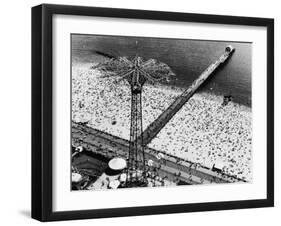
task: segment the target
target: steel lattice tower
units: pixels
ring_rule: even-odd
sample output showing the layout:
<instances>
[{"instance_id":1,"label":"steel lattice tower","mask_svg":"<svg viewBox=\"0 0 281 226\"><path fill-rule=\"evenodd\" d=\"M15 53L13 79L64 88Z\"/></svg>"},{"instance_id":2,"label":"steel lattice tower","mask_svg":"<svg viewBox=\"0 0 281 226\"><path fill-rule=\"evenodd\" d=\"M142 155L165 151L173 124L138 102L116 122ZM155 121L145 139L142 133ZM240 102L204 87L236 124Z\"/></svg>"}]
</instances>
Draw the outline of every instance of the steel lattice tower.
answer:
<instances>
[{"instance_id":1,"label":"steel lattice tower","mask_svg":"<svg viewBox=\"0 0 281 226\"><path fill-rule=\"evenodd\" d=\"M109 61L96 66L95 68L98 68L104 72L114 72L117 76L119 81L124 79L128 81L131 91L131 117L130 134L129 151L127 163L127 170L126 187L138 187L147 185L147 175L144 149L142 116L142 89L145 82L147 81L153 84L160 81L165 80L168 82L170 77L174 75L168 65L153 59L151 59L144 61L136 54L135 59L130 60L125 57L121 57L116 59L112 59ZM138 43L136 40L136 48Z\"/></svg>"},{"instance_id":2,"label":"steel lattice tower","mask_svg":"<svg viewBox=\"0 0 281 226\"><path fill-rule=\"evenodd\" d=\"M146 179L146 173L145 158L143 140L142 109L142 87L146 80L145 76L139 70L141 62L140 58L136 56L133 63L135 67L130 79L128 81L131 87L131 119L130 136L129 151L129 155L127 169L127 187L140 186L145 186L147 182Z\"/></svg>"}]
</instances>

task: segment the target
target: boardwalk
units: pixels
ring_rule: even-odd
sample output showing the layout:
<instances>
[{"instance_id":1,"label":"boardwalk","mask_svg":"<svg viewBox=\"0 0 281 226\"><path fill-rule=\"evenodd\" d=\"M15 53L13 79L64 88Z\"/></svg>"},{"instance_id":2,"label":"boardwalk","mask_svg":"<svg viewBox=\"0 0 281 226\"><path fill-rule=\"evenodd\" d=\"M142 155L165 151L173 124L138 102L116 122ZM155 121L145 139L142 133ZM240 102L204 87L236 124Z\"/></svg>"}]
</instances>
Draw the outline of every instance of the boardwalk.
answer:
<instances>
[{"instance_id":1,"label":"boardwalk","mask_svg":"<svg viewBox=\"0 0 281 226\"><path fill-rule=\"evenodd\" d=\"M176 177L180 180L188 184L199 184L218 183L245 182L245 181L232 176L225 175L221 173L215 172L210 169L196 164L189 161L184 160L150 148L145 147L145 159L147 160L151 159L152 160L159 165L159 176L165 177L169 180L173 181ZM103 132L83 125L72 122L72 144L75 146L83 146L87 149L91 151L102 155L108 158L119 157L128 158L129 148L129 141ZM160 161L157 156L157 154L162 153L163 157Z\"/></svg>"}]
</instances>

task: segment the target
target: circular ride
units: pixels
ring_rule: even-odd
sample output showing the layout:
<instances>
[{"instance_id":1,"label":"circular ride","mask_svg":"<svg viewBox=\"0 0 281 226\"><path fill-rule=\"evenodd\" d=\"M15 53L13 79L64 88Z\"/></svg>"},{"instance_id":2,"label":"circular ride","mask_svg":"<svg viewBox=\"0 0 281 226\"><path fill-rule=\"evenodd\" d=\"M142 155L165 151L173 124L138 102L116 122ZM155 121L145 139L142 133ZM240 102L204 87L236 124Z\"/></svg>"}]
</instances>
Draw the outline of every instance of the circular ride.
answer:
<instances>
[{"instance_id":1,"label":"circular ride","mask_svg":"<svg viewBox=\"0 0 281 226\"><path fill-rule=\"evenodd\" d=\"M127 163L125 159L118 157L114 157L116 158L111 159L108 164L109 168L115 171L120 171L126 168L127 167Z\"/></svg>"}]
</instances>

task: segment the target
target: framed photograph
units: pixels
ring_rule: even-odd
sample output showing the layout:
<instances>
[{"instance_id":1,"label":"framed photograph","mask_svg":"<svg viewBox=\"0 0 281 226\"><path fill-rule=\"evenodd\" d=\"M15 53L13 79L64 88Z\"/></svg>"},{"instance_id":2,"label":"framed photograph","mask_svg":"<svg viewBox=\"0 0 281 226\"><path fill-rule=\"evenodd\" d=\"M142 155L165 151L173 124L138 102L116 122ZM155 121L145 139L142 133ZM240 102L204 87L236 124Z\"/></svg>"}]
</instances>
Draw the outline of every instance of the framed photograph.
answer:
<instances>
[{"instance_id":1,"label":"framed photograph","mask_svg":"<svg viewBox=\"0 0 281 226\"><path fill-rule=\"evenodd\" d=\"M47 221L125 216L264 207L274 206L274 19L152 11L43 4L32 8L32 217L41 221Z\"/></svg>"}]
</instances>

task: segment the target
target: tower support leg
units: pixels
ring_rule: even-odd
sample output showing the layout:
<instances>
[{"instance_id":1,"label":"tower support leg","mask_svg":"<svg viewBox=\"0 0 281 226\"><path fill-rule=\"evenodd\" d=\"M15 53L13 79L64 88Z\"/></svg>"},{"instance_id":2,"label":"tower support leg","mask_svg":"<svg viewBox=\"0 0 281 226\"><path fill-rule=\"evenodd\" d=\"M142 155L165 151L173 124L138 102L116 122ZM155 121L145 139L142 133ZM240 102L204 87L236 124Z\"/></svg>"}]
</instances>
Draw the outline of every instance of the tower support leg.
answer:
<instances>
[{"instance_id":1,"label":"tower support leg","mask_svg":"<svg viewBox=\"0 0 281 226\"><path fill-rule=\"evenodd\" d=\"M145 186L146 182L146 171L144 154L144 150L142 134L143 130L142 123L142 107L141 90L132 90L131 101L131 119L130 136L129 151L129 155L127 169L127 187L141 186Z\"/></svg>"}]
</instances>

